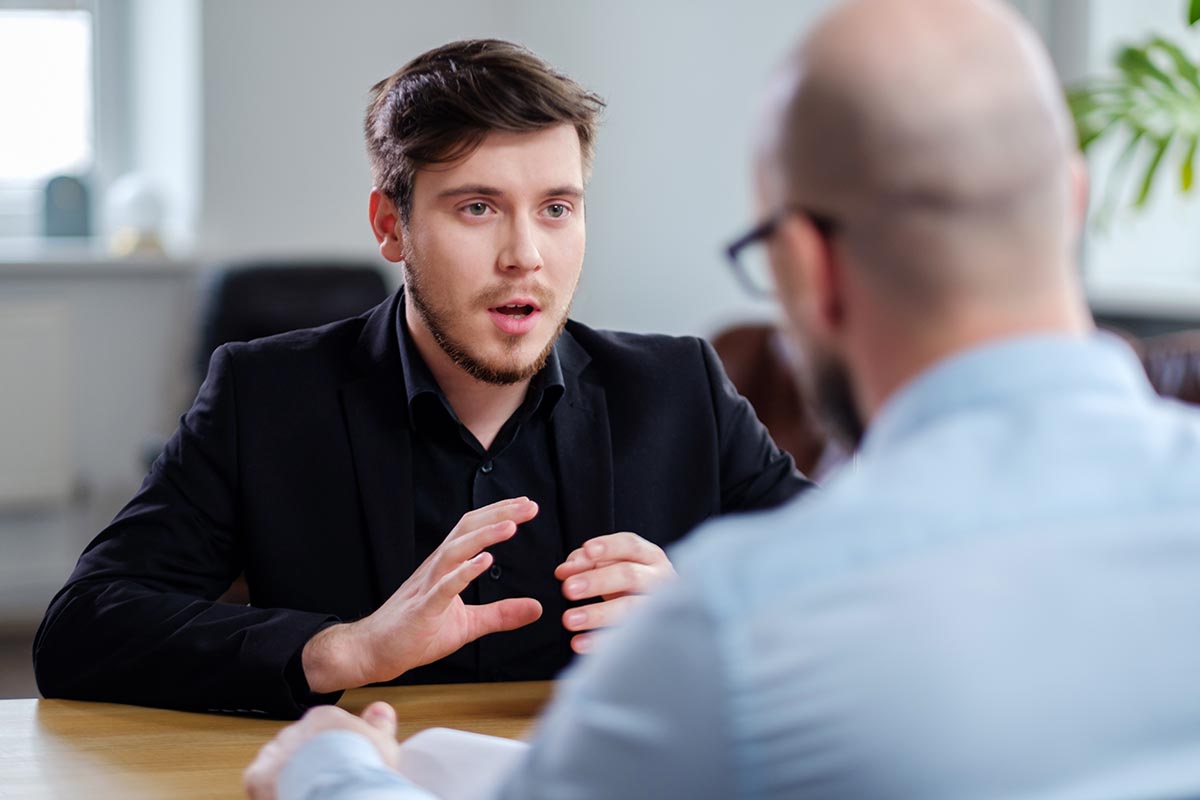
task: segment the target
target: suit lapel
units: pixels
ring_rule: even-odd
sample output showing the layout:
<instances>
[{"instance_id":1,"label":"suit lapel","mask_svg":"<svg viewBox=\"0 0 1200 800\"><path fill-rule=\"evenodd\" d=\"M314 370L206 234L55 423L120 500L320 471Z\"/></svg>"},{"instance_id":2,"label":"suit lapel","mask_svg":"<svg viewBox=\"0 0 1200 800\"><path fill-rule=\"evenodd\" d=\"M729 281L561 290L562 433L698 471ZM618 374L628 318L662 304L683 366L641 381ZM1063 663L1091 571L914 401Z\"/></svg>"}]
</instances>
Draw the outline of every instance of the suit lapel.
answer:
<instances>
[{"instance_id":1,"label":"suit lapel","mask_svg":"<svg viewBox=\"0 0 1200 800\"><path fill-rule=\"evenodd\" d=\"M378 602L382 603L416 569L412 496L413 490L411 434L406 421L406 397L395 334L396 317L400 296L398 292L390 301L372 312L356 347L355 358L359 373L342 387L343 410L354 463L363 521L374 574Z\"/></svg>"},{"instance_id":2,"label":"suit lapel","mask_svg":"<svg viewBox=\"0 0 1200 800\"><path fill-rule=\"evenodd\" d=\"M560 489L560 512L567 553L593 537L614 532L613 463L611 437L605 392L602 387L589 380L586 367L591 359L568 332L560 338L558 349L563 367L565 389L563 400L552 414L551 423Z\"/></svg>"}]
</instances>

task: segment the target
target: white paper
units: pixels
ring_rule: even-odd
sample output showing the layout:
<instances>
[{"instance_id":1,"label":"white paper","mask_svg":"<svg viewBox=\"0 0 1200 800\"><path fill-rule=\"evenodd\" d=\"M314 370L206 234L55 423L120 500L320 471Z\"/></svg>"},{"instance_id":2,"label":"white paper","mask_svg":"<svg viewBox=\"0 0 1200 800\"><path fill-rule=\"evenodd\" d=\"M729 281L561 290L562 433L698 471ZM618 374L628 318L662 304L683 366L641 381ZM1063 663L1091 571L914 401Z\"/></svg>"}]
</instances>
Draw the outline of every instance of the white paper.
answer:
<instances>
[{"instance_id":1,"label":"white paper","mask_svg":"<svg viewBox=\"0 0 1200 800\"><path fill-rule=\"evenodd\" d=\"M430 728L413 735L400 746L398 771L412 782L430 791L442 800L481 800L489 795L515 765L529 747L525 742L445 728Z\"/></svg>"}]
</instances>

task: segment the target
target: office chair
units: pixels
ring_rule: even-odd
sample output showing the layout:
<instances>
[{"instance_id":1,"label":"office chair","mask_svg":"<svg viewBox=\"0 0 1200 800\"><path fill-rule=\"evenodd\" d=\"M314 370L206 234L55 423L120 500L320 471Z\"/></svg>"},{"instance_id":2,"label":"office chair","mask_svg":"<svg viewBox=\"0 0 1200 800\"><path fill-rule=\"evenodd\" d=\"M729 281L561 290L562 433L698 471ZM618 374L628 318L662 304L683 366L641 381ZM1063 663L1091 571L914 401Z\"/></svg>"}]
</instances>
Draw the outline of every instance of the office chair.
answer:
<instances>
[{"instance_id":1,"label":"office chair","mask_svg":"<svg viewBox=\"0 0 1200 800\"><path fill-rule=\"evenodd\" d=\"M371 262L298 261L274 262L238 262L222 265L215 270L204 292L196 366L199 377L203 379L213 352L223 343L248 341L293 330L318 326L341 319L356 316L383 301L389 295L383 275Z\"/></svg>"}]
</instances>

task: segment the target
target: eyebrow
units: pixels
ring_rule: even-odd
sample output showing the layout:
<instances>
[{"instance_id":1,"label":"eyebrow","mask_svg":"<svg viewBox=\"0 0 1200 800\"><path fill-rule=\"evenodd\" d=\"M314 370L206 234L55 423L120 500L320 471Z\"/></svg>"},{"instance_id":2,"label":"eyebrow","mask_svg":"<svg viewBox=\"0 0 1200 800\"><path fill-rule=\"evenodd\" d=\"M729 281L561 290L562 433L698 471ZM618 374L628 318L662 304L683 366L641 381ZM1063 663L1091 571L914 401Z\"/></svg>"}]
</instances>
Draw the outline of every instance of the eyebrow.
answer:
<instances>
[{"instance_id":1,"label":"eyebrow","mask_svg":"<svg viewBox=\"0 0 1200 800\"><path fill-rule=\"evenodd\" d=\"M501 197L505 195L505 191L497 187L480 184L467 184L449 188L439 193L438 198L449 198L470 195L475 195L489 197ZM546 197L567 197L573 199L580 199L584 193L581 187L570 185L555 186L542 194Z\"/></svg>"}]
</instances>

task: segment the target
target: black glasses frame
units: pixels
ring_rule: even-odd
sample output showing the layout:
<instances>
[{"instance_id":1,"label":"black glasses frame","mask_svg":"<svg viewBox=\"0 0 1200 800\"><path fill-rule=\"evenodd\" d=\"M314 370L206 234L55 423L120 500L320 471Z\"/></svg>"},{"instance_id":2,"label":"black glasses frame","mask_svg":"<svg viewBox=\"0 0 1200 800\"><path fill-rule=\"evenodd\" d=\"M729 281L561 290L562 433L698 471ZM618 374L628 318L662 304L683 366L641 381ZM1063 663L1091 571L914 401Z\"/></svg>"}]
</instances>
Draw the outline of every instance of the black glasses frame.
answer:
<instances>
[{"instance_id":1,"label":"black glasses frame","mask_svg":"<svg viewBox=\"0 0 1200 800\"><path fill-rule=\"evenodd\" d=\"M747 248L769 239L776 231L784 219L793 214L800 214L806 216L822 236L828 238L836 234L840 227L840 222L831 216L794 204L788 204L727 246L725 251L731 266L739 281L749 294L756 297L771 297L773 292L757 285L740 257Z\"/></svg>"}]
</instances>

